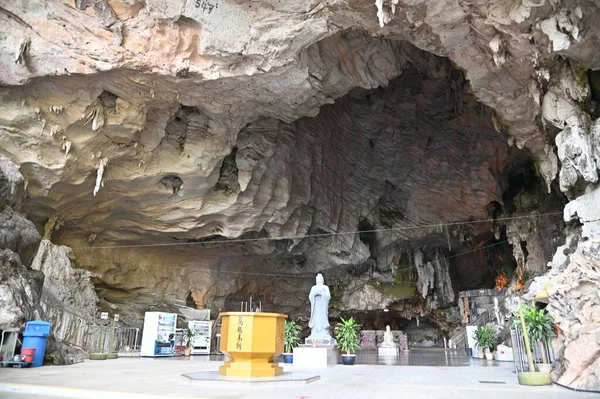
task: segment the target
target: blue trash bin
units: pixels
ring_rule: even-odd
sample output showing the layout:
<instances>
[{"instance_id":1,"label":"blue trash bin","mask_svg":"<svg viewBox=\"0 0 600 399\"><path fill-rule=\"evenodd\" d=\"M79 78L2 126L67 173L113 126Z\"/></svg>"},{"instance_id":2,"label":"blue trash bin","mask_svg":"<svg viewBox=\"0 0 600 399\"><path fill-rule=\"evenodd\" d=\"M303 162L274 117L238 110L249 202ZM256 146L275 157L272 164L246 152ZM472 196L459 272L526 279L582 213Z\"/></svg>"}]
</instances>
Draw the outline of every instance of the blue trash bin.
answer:
<instances>
[{"instance_id":1,"label":"blue trash bin","mask_svg":"<svg viewBox=\"0 0 600 399\"><path fill-rule=\"evenodd\" d=\"M33 348L36 350L34 356L32 367L39 367L43 365L47 340L50 335L51 323L44 321L37 320L27 322L25 330L23 334L23 348Z\"/></svg>"}]
</instances>

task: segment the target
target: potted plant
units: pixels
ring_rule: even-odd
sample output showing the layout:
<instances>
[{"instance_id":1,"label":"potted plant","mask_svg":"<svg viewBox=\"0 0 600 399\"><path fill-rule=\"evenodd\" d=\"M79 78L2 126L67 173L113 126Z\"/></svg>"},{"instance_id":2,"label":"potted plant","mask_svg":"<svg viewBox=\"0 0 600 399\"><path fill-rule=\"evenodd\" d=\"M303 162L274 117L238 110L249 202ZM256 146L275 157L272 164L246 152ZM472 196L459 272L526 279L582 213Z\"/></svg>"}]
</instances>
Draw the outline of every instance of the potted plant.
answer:
<instances>
[{"instance_id":1,"label":"potted plant","mask_svg":"<svg viewBox=\"0 0 600 399\"><path fill-rule=\"evenodd\" d=\"M479 326L475 331L474 335L474 339L476 343L476 348L478 351L478 356L480 359L484 359L484 346L480 343L486 339L484 338L483 337L483 330Z\"/></svg>"},{"instance_id":2,"label":"potted plant","mask_svg":"<svg viewBox=\"0 0 600 399\"><path fill-rule=\"evenodd\" d=\"M357 324L354 318L351 317L345 321L342 317L335 328L335 336L338 345L343 352L342 357L343 363L346 365L353 365L355 362L355 356L354 352L360 347L359 343L360 341L359 330L361 326Z\"/></svg>"},{"instance_id":3,"label":"potted plant","mask_svg":"<svg viewBox=\"0 0 600 399\"><path fill-rule=\"evenodd\" d=\"M285 322L284 331L284 347L285 353L283 353L283 357L284 363L293 363L293 348L297 347L301 343L300 336L301 330L301 326L297 324L294 320L290 320Z\"/></svg>"},{"instance_id":4,"label":"potted plant","mask_svg":"<svg viewBox=\"0 0 600 399\"><path fill-rule=\"evenodd\" d=\"M544 309L537 309L533 303L532 306L528 307L522 304L522 307L526 328L532 343L538 343L542 356L542 363L537 365L540 372L549 373L552 367L548 360L547 351L547 346L549 341L556 336L553 319L551 317Z\"/></svg>"},{"instance_id":5,"label":"potted plant","mask_svg":"<svg viewBox=\"0 0 600 399\"><path fill-rule=\"evenodd\" d=\"M184 328L186 329L183 329L183 341L185 345L184 354L184 356L190 356L191 347L192 341L195 336L195 332L188 328Z\"/></svg>"},{"instance_id":6,"label":"potted plant","mask_svg":"<svg viewBox=\"0 0 600 399\"><path fill-rule=\"evenodd\" d=\"M480 358L482 358L481 353L483 350L483 354L487 360L493 360L493 352L495 348L496 344L496 335L494 331L490 326L485 325L478 327L475 333L475 339L480 349Z\"/></svg>"}]
</instances>

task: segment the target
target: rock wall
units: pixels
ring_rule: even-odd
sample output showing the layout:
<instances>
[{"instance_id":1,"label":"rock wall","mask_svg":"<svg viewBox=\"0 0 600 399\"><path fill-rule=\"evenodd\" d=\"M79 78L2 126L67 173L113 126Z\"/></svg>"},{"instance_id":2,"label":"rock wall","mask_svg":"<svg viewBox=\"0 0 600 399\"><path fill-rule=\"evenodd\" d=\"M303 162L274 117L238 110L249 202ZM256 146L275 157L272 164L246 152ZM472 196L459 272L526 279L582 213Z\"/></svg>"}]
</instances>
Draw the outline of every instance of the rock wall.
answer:
<instances>
[{"instance_id":1,"label":"rock wall","mask_svg":"<svg viewBox=\"0 0 600 399\"><path fill-rule=\"evenodd\" d=\"M547 309L559 327L558 337L554 341L554 348L557 359L556 364L556 375L560 383L576 388L598 390L600 385L600 236L597 231L600 214L598 210L598 198L600 189L596 189L570 202L565 209L565 221L577 217L582 225L578 243L571 242L571 246L560 248L552 263L564 269L557 273L551 271L548 292L550 300Z\"/></svg>"},{"instance_id":2,"label":"rock wall","mask_svg":"<svg viewBox=\"0 0 600 399\"><path fill-rule=\"evenodd\" d=\"M90 325L97 316L97 306L98 298L93 285L90 280L93 276L90 272L73 267L73 252L69 247L53 245L49 240L42 240L39 247L38 252L32 264L32 269L43 272L45 276L41 305L46 320L52 323L54 337L56 341L51 347L56 349L47 360L56 364L68 364L80 361L87 357L85 353L86 344L90 337L86 335L90 332Z\"/></svg>"},{"instance_id":3,"label":"rock wall","mask_svg":"<svg viewBox=\"0 0 600 399\"><path fill-rule=\"evenodd\" d=\"M40 300L44 277L42 273L36 272L29 269L22 264L18 255L11 251L3 248L0 252L0 329L8 328L23 327L26 321L39 319L42 313L40 306Z\"/></svg>"},{"instance_id":4,"label":"rock wall","mask_svg":"<svg viewBox=\"0 0 600 399\"><path fill-rule=\"evenodd\" d=\"M557 150L561 165L558 181L561 189L571 201L564 208L564 219L576 233L575 240L568 238L566 247L559 247L552 263L562 266L569 264L564 270L550 270L549 312L560 328L560 333L554 343L557 359L556 376L559 382L570 387L599 390L600 386L600 338L599 297L600 277L598 270L600 266L599 248L600 232L600 190L598 186L598 171L600 167L600 120L596 111L598 96L589 92L597 89L591 84L591 74L584 75L572 66L559 63L556 67L556 72L549 82L549 88L542 105L542 115L545 121L559 129L556 139ZM577 250L571 254L576 243Z\"/></svg>"},{"instance_id":5,"label":"rock wall","mask_svg":"<svg viewBox=\"0 0 600 399\"><path fill-rule=\"evenodd\" d=\"M31 270L30 265L40 241L40 237L33 224L23 216L11 207L19 208L22 202L24 190L24 178L19 172L17 167L5 157L0 157L0 329L12 327L22 327L27 320L39 319L42 312L40 305L40 300L44 278L43 273Z\"/></svg>"},{"instance_id":6,"label":"rock wall","mask_svg":"<svg viewBox=\"0 0 600 399\"><path fill-rule=\"evenodd\" d=\"M65 318L66 313L60 309L67 307L85 312L87 316L94 316L97 298L89 278L91 273L78 269L71 269L69 257L73 255L68 247L58 247L46 240L42 240L33 223L11 207L20 207L25 191L25 181L16 166L6 158L0 156L0 329L9 328L23 328L26 322L32 320L44 320L52 323L52 333L46 351L46 362L52 364L70 364L86 357L85 351L66 342L80 334L82 328L81 319ZM66 334L65 330L70 330L72 334Z\"/></svg>"},{"instance_id":7,"label":"rock wall","mask_svg":"<svg viewBox=\"0 0 600 399\"><path fill-rule=\"evenodd\" d=\"M73 253L71 249L67 247L54 245L49 240L42 240L31 267L44 273L45 279L43 292L44 300L66 309L74 311L87 318L95 318L97 311L96 304L98 300L94 287L90 280L94 276L89 271L72 267Z\"/></svg>"},{"instance_id":8,"label":"rock wall","mask_svg":"<svg viewBox=\"0 0 600 399\"><path fill-rule=\"evenodd\" d=\"M553 279L548 292L551 298L548 308L558 325L560 330L558 338L555 342L554 349L556 357L556 371L559 383L576 388L596 390L600 387L600 291L598 287L600 280L600 238L581 242L576 251L570 258L570 263L561 275Z\"/></svg>"}]
</instances>

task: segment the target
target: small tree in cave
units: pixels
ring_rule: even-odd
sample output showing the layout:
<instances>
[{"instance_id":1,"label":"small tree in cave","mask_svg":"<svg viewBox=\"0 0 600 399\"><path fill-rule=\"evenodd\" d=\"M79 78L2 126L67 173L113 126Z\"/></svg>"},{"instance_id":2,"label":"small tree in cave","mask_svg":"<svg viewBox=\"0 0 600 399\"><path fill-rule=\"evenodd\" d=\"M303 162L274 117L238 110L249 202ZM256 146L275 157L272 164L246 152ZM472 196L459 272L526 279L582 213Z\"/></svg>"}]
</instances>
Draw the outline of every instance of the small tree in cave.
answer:
<instances>
[{"instance_id":1,"label":"small tree in cave","mask_svg":"<svg viewBox=\"0 0 600 399\"><path fill-rule=\"evenodd\" d=\"M554 322L551 316L543 309L537 309L533 303L530 307L523 305L521 307L523 311L527 332L530 338L533 343L538 343L542 354L542 359L543 363L548 363L548 359L546 349L547 343L557 335L554 328ZM521 320L515 319L514 323L519 324Z\"/></svg>"}]
</instances>

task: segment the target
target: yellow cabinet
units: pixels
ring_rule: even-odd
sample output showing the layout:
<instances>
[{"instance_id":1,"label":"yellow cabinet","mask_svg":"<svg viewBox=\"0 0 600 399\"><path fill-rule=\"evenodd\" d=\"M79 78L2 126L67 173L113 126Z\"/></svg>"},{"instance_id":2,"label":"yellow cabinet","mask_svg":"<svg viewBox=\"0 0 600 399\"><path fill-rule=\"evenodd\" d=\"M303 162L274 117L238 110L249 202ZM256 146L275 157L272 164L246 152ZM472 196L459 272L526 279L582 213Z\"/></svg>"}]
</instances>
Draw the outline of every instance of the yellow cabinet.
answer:
<instances>
[{"instance_id":1,"label":"yellow cabinet","mask_svg":"<svg viewBox=\"0 0 600 399\"><path fill-rule=\"evenodd\" d=\"M222 320L220 350L231 359L218 369L221 376L249 377L269 377L282 375L283 371L274 361L284 350L284 323L287 315L274 313L232 312L220 313Z\"/></svg>"}]
</instances>

